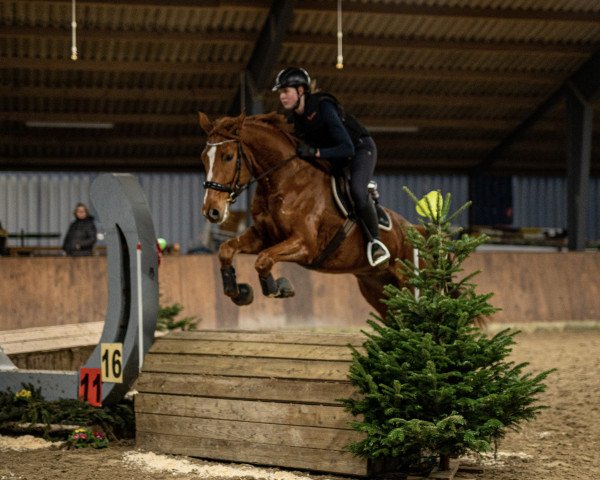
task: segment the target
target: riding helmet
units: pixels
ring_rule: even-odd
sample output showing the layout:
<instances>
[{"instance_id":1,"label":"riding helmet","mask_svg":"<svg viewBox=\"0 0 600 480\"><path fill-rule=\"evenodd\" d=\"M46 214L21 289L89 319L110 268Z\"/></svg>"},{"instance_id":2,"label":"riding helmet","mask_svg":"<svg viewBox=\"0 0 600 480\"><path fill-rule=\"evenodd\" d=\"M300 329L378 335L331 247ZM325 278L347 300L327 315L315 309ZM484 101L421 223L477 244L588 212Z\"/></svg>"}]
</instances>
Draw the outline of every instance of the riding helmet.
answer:
<instances>
[{"instance_id":1,"label":"riding helmet","mask_svg":"<svg viewBox=\"0 0 600 480\"><path fill-rule=\"evenodd\" d=\"M274 91L287 87L293 87L304 86L308 92L310 88L311 79L307 71L303 68L289 67L280 71L277 75L275 80L275 84L272 89Z\"/></svg>"}]
</instances>

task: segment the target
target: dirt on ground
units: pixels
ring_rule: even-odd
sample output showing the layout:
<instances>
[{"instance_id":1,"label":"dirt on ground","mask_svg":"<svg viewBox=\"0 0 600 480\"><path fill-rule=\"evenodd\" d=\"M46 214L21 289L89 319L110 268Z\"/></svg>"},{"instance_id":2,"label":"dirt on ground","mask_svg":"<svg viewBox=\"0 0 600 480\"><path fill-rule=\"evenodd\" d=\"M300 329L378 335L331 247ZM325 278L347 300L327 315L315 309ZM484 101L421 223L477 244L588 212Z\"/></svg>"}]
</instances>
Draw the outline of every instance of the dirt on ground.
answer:
<instances>
[{"instance_id":1,"label":"dirt on ground","mask_svg":"<svg viewBox=\"0 0 600 480\"><path fill-rule=\"evenodd\" d=\"M547 379L548 390L542 395L542 403L549 406L534 421L524 424L519 432L510 432L501 443L496 456L488 455L475 459L484 467L482 472L459 472L455 478L478 480L596 480L600 478L600 360L600 329L565 329L520 333L511 358L518 362L527 361L533 373L552 368L559 369ZM330 475L321 475L245 465L211 462L183 457L161 455L137 450L133 443L111 444L108 448L98 450L90 449L66 450L31 436L0 437L0 480L49 480L62 479L131 480L163 479L250 480L310 480L341 479Z\"/></svg>"}]
</instances>

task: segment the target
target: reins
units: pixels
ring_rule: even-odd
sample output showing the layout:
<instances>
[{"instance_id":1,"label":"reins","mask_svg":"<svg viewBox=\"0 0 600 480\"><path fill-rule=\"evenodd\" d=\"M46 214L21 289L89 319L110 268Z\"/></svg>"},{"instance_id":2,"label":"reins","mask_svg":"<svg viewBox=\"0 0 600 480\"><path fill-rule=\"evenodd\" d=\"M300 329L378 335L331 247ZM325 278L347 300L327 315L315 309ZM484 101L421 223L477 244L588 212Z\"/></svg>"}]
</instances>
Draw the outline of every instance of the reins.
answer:
<instances>
[{"instance_id":1,"label":"reins","mask_svg":"<svg viewBox=\"0 0 600 480\"><path fill-rule=\"evenodd\" d=\"M238 142L238 154L236 160L236 170L230 186L216 182L208 181L203 182L204 188L207 188L229 193L229 197L228 202L232 204L236 201L238 196L246 190L250 188L252 184L257 182L279 168L283 166L295 158L300 158L295 153L283 161L276 164L258 176L254 176L252 164L243 153L242 144L241 140L231 139L218 142L207 142L207 146L217 146L225 143L234 142ZM246 164L251 176L251 180L242 186L238 183L241 176L241 167L242 161Z\"/></svg>"}]
</instances>

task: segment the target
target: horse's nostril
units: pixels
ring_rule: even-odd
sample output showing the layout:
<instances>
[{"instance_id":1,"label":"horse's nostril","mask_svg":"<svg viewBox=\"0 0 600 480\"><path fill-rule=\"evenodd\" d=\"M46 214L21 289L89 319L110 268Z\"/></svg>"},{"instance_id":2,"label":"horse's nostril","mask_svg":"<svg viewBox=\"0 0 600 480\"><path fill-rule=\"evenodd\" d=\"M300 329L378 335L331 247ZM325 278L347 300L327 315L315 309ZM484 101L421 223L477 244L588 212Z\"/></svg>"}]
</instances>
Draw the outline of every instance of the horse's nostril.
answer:
<instances>
[{"instance_id":1,"label":"horse's nostril","mask_svg":"<svg viewBox=\"0 0 600 480\"><path fill-rule=\"evenodd\" d=\"M212 208L214 209L210 209L208 213L210 219L214 220L218 220L220 216L220 213L218 209Z\"/></svg>"}]
</instances>

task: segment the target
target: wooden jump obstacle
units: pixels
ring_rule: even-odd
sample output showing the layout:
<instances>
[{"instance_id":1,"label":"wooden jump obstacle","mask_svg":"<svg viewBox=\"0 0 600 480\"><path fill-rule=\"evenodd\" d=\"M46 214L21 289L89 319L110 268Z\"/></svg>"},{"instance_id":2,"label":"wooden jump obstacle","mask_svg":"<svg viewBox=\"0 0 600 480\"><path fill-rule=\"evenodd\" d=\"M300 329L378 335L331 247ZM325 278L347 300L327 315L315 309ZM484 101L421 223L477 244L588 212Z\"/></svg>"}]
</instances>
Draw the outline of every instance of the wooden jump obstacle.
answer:
<instances>
[{"instance_id":1,"label":"wooden jump obstacle","mask_svg":"<svg viewBox=\"0 0 600 480\"><path fill-rule=\"evenodd\" d=\"M366 338L361 334L343 334L273 331L198 331L194 332L173 332L156 340L146 356L141 374L136 383L135 409L138 447L157 452L212 459L361 476L370 475L375 469L366 461L343 450L346 445L362 437L347 424L355 418L341 406L339 399L351 397L356 392L346 377L352 359L348 344L360 347Z\"/></svg>"}]
</instances>

